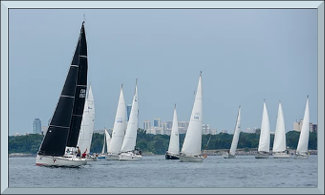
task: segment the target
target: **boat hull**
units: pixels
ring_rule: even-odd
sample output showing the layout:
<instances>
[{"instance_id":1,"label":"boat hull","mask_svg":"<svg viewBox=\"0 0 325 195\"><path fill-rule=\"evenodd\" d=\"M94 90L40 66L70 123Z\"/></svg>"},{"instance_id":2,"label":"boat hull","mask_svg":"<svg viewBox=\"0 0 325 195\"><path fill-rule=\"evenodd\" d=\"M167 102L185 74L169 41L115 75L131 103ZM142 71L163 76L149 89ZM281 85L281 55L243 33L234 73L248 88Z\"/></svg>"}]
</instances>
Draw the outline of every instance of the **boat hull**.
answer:
<instances>
[{"instance_id":1,"label":"boat hull","mask_svg":"<svg viewBox=\"0 0 325 195\"><path fill-rule=\"evenodd\" d=\"M111 154L106 154L106 160L110 161L114 161L119 160L119 155Z\"/></svg>"},{"instance_id":2,"label":"boat hull","mask_svg":"<svg viewBox=\"0 0 325 195\"><path fill-rule=\"evenodd\" d=\"M200 155L190 156L180 155L180 156L179 158L181 162L201 162L205 159L204 156Z\"/></svg>"},{"instance_id":3,"label":"boat hull","mask_svg":"<svg viewBox=\"0 0 325 195\"><path fill-rule=\"evenodd\" d=\"M78 167L87 163L86 159L78 158L74 156L49 156L37 155L36 160L36 165L39 166L45 166L64 167Z\"/></svg>"},{"instance_id":4,"label":"boat hull","mask_svg":"<svg viewBox=\"0 0 325 195\"><path fill-rule=\"evenodd\" d=\"M98 160L96 156L87 156L86 159L86 161L97 161Z\"/></svg>"},{"instance_id":5,"label":"boat hull","mask_svg":"<svg viewBox=\"0 0 325 195\"><path fill-rule=\"evenodd\" d=\"M255 159L268 159L269 157L269 153L258 153L255 155Z\"/></svg>"},{"instance_id":6,"label":"boat hull","mask_svg":"<svg viewBox=\"0 0 325 195\"><path fill-rule=\"evenodd\" d=\"M179 159L179 155L175 154L166 153L165 155L165 159L170 160L178 160Z\"/></svg>"},{"instance_id":7,"label":"boat hull","mask_svg":"<svg viewBox=\"0 0 325 195\"><path fill-rule=\"evenodd\" d=\"M306 154L295 154L295 157L293 158L298 159L308 159L308 156L310 155Z\"/></svg>"},{"instance_id":8,"label":"boat hull","mask_svg":"<svg viewBox=\"0 0 325 195\"><path fill-rule=\"evenodd\" d=\"M106 156L104 155L98 155L97 159L101 160L106 159Z\"/></svg>"},{"instance_id":9,"label":"boat hull","mask_svg":"<svg viewBox=\"0 0 325 195\"><path fill-rule=\"evenodd\" d=\"M286 153L273 153L273 155L272 155L274 159L280 159L287 158L291 158L291 155Z\"/></svg>"},{"instance_id":10,"label":"boat hull","mask_svg":"<svg viewBox=\"0 0 325 195\"><path fill-rule=\"evenodd\" d=\"M142 155L137 154L130 152L126 153L121 153L119 156L119 160L122 161L137 161L142 160Z\"/></svg>"},{"instance_id":11,"label":"boat hull","mask_svg":"<svg viewBox=\"0 0 325 195\"><path fill-rule=\"evenodd\" d=\"M226 154L223 156L225 160L226 159L235 159L236 157L237 156L233 155L226 153L228 154Z\"/></svg>"}]
</instances>

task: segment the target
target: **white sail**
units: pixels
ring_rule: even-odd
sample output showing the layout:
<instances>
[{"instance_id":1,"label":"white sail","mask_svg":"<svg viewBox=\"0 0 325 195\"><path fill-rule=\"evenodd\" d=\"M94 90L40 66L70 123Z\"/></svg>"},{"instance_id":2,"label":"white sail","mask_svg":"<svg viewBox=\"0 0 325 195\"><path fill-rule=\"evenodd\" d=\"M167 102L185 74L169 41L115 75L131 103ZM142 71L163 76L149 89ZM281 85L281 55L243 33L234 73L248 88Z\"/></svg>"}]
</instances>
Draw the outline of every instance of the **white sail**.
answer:
<instances>
[{"instance_id":1,"label":"white sail","mask_svg":"<svg viewBox=\"0 0 325 195\"><path fill-rule=\"evenodd\" d=\"M202 75L200 74L197 90L195 100L193 107L189 124L184 140L183 146L181 152L181 153L189 156L196 155L200 155L201 153L202 133L202 80Z\"/></svg>"},{"instance_id":2,"label":"white sail","mask_svg":"<svg viewBox=\"0 0 325 195\"><path fill-rule=\"evenodd\" d=\"M138 99L137 84L136 84L134 97L133 98L132 106L128 123L125 135L121 149L121 152L126 152L134 150L136 145L137 132L138 124Z\"/></svg>"},{"instance_id":3,"label":"white sail","mask_svg":"<svg viewBox=\"0 0 325 195\"><path fill-rule=\"evenodd\" d=\"M281 152L286 151L286 143L285 126L283 112L281 102L279 102L279 104L277 120L275 134L273 146L273 152Z\"/></svg>"},{"instance_id":4,"label":"white sail","mask_svg":"<svg viewBox=\"0 0 325 195\"><path fill-rule=\"evenodd\" d=\"M92 89L91 85L90 85L88 93L87 101L88 105L89 121L89 145L88 153L89 155L92 139L93 134L94 130L95 116L95 107L93 93L92 94Z\"/></svg>"},{"instance_id":5,"label":"white sail","mask_svg":"<svg viewBox=\"0 0 325 195\"><path fill-rule=\"evenodd\" d=\"M106 138L105 130L104 128L104 135L103 133L104 138L103 141L103 145L101 153L102 154L106 153L105 152L106 140L105 136Z\"/></svg>"},{"instance_id":6,"label":"white sail","mask_svg":"<svg viewBox=\"0 0 325 195\"><path fill-rule=\"evenodd\" d=\"M107 151L111 150L110 149L109 147L110 147L111 138L107 130L105 129L104 129L106 140Z\"/></svg>"},{"instance_id":7,"label":"white sail","mask_svg":"<svg viewBox=\"0 0 325 195\"><path fill-rule=\"evenodd\" d=\"M269 152L270 136L270 132L269 119L266 106L266 104L264 101L263 113L261 129L259 143L258 151L263 152Z\"/></svg>"},{"instance_id":8,"label":"white sail","mask_svg":"<svg viewBox=\"0 0 325 195\"><path fill-rule=\"evenodd\" d=\"M232 155L236 155L235 154L237 147L239 139L240 131L240 127L241 111L241 107L239 107L238 116L237 115L237 120L234 132L233 138L230 149L229 153Z\"/></svg>"},{"instance_id":9,"label":"white sail","mask_svg":"<svg viewBox=\"0 0 325 195\"><path fill-rule=\"evenodd\" d=\"M111 153L116 155L120 152L124 137L124 133L126 126L126 106L124 98L123 89L123 84L121 87L119 100L116 114L115 121L113 129L112 136L108 153Z\"/></svg>"},{"instance_id":10,"label":"white sail","mask_svg":"<svg viewBox=\"0 0 325 195\"><path fill-rule=\"evenodd\" d=\"M92 91L90 86L87 99L86 98L85 103L82 120L79 137L78 141L78 145L81 151L81 152L87 151L86 153L89 154L91 145L92 137L94 129L95 110L94 105L94 101Z\"/></svg>"},{"instance_id":11,"label":"white sail","mask_svg":"<svg viewBox=\"0 0 325 195\"><path fill-rule=\"evenodd\" d=\"M308 151L309 133L309 97L307 97L307 99L305 111L302 127L298 143L297 150L298 153L307 153Z\"/></svg>"},{"instance_id":12,"label":"white sail","mask_svg":"<svg viewBox=\"0 0 325 195\"><path fill-rule=\"evenodd\" d=\"M176 105L175 105L173 118L173 122L172 127L170 139L168 150L167 152L171 154L179 154L179 136L178 123L176 109Z\"/></svg>"}]
</instances>

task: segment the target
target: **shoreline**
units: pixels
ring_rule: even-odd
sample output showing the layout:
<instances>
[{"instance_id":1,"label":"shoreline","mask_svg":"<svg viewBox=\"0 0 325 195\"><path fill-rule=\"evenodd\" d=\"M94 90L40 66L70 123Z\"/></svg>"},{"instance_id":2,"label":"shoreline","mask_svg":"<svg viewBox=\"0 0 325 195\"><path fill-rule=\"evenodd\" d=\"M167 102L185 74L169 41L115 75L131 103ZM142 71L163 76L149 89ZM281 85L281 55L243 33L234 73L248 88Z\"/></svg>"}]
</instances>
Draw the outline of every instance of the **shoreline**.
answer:
<instances>
[{"instance_id":1,"label":"shoreline","mask_svg":"<svg viewBox=\"0 0 325 195\"><path fill-rule=\"evenodd\" d=\"M228 149L220 149L216 150L203 150L202 152L203 154L207 154L209 156L222 156L226 151L227 153ZM236 153L236 155L241 156L248 156L255 155L257 154L257 150L244 151L242 150L237 150ZM28 153L12 153L7 157L36 157L36 154ZM143 156L153 156L166 155L164 154L159 154L147 153L143 153ZM310 155L317 155L317 150L309 150ZM293 155L295 154L295 150L289 150L289 153Z\"/></svg>"}]
</instances>

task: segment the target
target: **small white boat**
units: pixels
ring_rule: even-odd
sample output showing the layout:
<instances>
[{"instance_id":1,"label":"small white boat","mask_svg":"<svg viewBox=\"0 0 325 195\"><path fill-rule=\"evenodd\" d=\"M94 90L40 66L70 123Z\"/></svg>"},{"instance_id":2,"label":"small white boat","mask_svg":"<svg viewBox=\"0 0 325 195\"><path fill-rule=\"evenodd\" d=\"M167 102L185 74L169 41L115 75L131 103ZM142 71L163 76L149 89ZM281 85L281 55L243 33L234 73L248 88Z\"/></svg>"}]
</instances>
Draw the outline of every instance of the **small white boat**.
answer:
<instances>
[{"instance_id":1,"label":"small white boat","mask_svg":"<svg viewBox=\"0 0 325 195\"><path fill-rule=\"evenodd\" d=\"M283 112L281 102L279 102L278 114L274 140L273 147L273 151L272 149L273 154L272 155L274 159L281 158L290 158L291 156L287 150L286 149L286 143L285 126Z\"/></svg>"},{"instance_id":2,"label":"small white boat","mask_svg":"<svg viewBox=\"0 0 325 195\"><path fill-rule=\"evenodd\" d=\"M269 158L269 154L270 136L270 132L269 119L268 115L265 101L264 100L263 112L261 128L260 137L259 141L258 152L255 157L257 159L265 159Z\"/></svg>"},{"instance_id":3,"label":"small white boat","mask_svg":"<svg viewBox=\"0 0 325 195\"><path fill-rule=\"evenodd\" d=\"M119 99L116 114L111 140L109 145L108 146L107 153L105 156L106 160L119 160L118 156L120 152L124 137L124 133L126 128L126 106L124 98L123 87L123 83L121 86Z\"/></svg>"},{"instance_id":4,"label":"small white boat","mask_svg":"<svg viewBox=\"0 0 325 195\"><path fill-rule=\"evenodd\" d=\"M235 128L232 142L229 152L230 153L226 153L222 156L226 159L232 159L236 158L235 152L236 152L237 147L239 139L240 131L240 125L241 111L241 107L239 107L237 119Z\"/></svg>"},{"instance_id":5,"label":"small white boat","mask_svg":"<svg viewBox=\"0 0 325 195\"><path fill-rule=\"evenodd\" d=\"M119 155L119 160L122 161L138 161L143 159L141 158L143 158L141 154L135 151L130 151L128 152L124 152Z\"/></svg>"},{"instance_id":6,"label":"small white boat","mask_svg":"<svg viewBox=\"0 0 325 195\"><path fill-rule=\"evenodd\" d=\"M75 149L77 148L77 144L79 137L81 123L85 102L87 83L88 62L87 59L87 45L84 25L84 21L81 27L77 45L75 51L62 91L55 110L49 125L48 130L43 139L36 157L36 165L40 166L77 167L87 164L87 161L79 156L65 154L66 148Z\"/></svg>"},{"instance_id":7,"label":"small white boat","mask_svg":"<svg viewBox=\"0 0 325 195\"><path fill-rule=\"evenodd\" d=\"M139 112L138 107L138 98L137 83L137 79L136 81L135 92L134 94L130 116L127 126L126 131L122 145L121 149L121 153L119 155L119 159L120 161L133 160L142 160L141 150L139 152L135 149L137 136L138 122L138 116Z\"/></svg>"},{"instance_id":8,"label":"small white boat","mask_svg":"<svg viewBox=\"0 0 325 195\"><path fill-rule=\"evenodd\" d=\"M205 160L206 155L202 155L201 149L202 139L202 71L200 74L197 90L195 99L193 107L189 124L184 140L183 146L180 155L180 161L183 162L202 162L204 158Z\"/></svg>"},{"instance_id":9,"label":"small white boat","mask_svg":"<svg viewBox=\"0 0 325 195\"><path fill-rule=\"evenodd\" d=\"M304 117L299 139L295 156L295 159L307 159L309 155L308 151L309 133L309 96L307 96L307 100L306 104Z\"/></svg>"},{"instance_id":10,"label":"small white boat","mask_svg":"<svg viewBox=\"0 0 325 195\"><path fill-rule=\"evenodd\" d=\"M172 128L171 133L169 145L168 149L165 155L165 159L179 159L179 136L178 123L176 109L176 104L175 104L173 120Z\"/></svg>"}]
</instances>

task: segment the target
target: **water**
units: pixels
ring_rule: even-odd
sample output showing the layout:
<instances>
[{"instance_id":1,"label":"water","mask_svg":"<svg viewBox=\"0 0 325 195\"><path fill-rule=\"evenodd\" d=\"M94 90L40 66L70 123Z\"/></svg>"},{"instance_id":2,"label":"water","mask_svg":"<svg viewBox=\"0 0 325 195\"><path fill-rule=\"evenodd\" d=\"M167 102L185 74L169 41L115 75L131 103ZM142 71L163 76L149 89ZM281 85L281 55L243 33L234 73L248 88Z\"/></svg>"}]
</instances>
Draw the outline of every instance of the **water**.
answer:
<instances>
[{"instance_id":1,"label":"water","mask_svg":"<svg viewBox=\"0 0 325 195\"><path fill-rule=\"evenodd\" d=\"M184 162L180 162L176 160L165 160L163 156L144 156L142 161L136 161L132 162L124 161L112 161L100 160L89 163L79 168L54 168L35 166L35 158L29 157L19 157L9 158L9 187L111 187L317 187L317 155L312 155L307 159L255 159L254 156L238 156L237 159L224 159L220 156L210 156L201 163Z\"/></svg>"}]
</instances>

